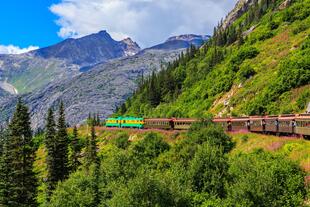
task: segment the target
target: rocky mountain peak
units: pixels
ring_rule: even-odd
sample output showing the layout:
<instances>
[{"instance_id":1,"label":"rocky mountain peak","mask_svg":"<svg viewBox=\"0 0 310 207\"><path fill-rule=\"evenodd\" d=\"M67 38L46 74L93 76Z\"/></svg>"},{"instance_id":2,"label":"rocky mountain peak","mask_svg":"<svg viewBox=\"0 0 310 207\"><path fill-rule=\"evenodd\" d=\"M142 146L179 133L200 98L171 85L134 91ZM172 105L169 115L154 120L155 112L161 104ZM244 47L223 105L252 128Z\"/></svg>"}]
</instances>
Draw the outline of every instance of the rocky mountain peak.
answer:
<instances>
[{"instance_id":1,"label":"rocky mountain peak","mask_svg":"<svg viewBox=\"0 0 310 207\"><path fill-rule=\"evenodd\" d=\"M129 37L119 42L123 45L123 46L125 54L125 56L131 56L136 54L141 50L140 46Z\"/></svg>"},{"instance_id":2,"label":"rocky mountain peak","mask_svg":"<svg viewBox=\"0 0 310 207\"><path fill-rule=\"evenodd\" d=\"M201 35L189 34L185 34L183 35L173 36L167 39L166 42L179 40L184 41L189 41L187 42L193 41L199 39L197 40L201 40L205 41L209 39L211 37L208 35Z\"/></svg>"},{"instance_id":3,"label":"rocky mountain peak","mask_svg":"<svg viewBox=\"0 0 310 207\"><path fill-rule=\"evenodd\" d=\"M228 27L236 20L240 17L247 11L249 7L259 0L238 0L238 1L235 6L233 10L227 15L222 24L222 29L226 29Z\"/></svg>"},{"instance_id":4,"label":"rocky mountain peak","mask_svg":"<svg viewBox=\"0 0 310 207\"><path fill-rule=\"evenodd\" d=\"M82 68L88 67L99 63L106 62L112 59L133 55L140 51L140 47L134 42L129 38L122 41L118 41L114 40L106 30L104 30L97 33L88 35L80 38L75 39L71 38L54 45L31 52L35 55L45 58L55 58L65 60L69 63L72 63L78 65Z\"/></svg>"}]
</instances>

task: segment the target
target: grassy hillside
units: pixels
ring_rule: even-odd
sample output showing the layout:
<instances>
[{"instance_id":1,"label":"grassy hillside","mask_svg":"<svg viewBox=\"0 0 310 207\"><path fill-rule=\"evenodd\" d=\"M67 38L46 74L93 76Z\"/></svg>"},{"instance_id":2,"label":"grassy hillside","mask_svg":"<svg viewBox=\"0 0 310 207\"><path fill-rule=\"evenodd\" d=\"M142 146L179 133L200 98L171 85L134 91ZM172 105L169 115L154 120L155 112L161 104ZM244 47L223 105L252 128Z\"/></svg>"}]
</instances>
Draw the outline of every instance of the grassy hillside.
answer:
<instances>
[{"instance_id":1,"label":"grassy hillside","mask_svg":"<svg viewBox=\"0 0 310 207\"><path fill-rule=\"evenodd\" d=\"M264 1L260 4L255 4L226 30L222 30L220 25L215 31L215 35L202 49L190 51L187 55L180 56L179 60L173 63L159 74L150 77L144 80L135 94L118 110L118 114L136 115L148 117L197 117L204 116L210 113L217 115L246 115L292 113L304 112L307 104L310 100L310 0L294 0L286 9L281 5L284 1Z\"/></svg>"}]
</instances>

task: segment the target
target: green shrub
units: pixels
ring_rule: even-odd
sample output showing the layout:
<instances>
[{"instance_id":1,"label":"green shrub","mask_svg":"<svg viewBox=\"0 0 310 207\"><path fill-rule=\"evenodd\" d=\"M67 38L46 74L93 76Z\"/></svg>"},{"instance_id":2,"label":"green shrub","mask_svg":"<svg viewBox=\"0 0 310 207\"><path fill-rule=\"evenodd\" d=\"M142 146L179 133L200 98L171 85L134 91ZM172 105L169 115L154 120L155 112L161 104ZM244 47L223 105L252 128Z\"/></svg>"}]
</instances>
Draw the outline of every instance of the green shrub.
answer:
<instances>
[{"instance_id":1,"label":"green shrub","mask_svg":"<svg viewBox=\"0 0 310 207\"><path fill-rule=\"evenodd\" d=\"M242 137L240 138L242 142L243 143L247 142L249 138L247 135L242 135L244 136L240 136Z\"/></svg>"},{"instance_id":2,"label":"green shrub","mask_svg":"<svg viewBox=\"0 0 310 207\"><path fill-rule=\"evenodd\" d=\"M246 59L251 59L257 56L259 53L258 49L252 46L244 46L238 51L237 55L233 56L231 59L231 63L234 64L239 65Z\"/></svg>"},{"instance_id":3,"label":"green shrub","mask_svg":"<svg viewBox=\"0 0 310 207\"><path fill-rule=\"evenodd\" d=\"M292 33L295 35L299 33L308 29L309 27L308 23L307 23L303 21L298 21L298 23L297 21L292 29Z\"/></svg>"},{"instance_id":4,"label":"green shrub","mask_svg":"<svg viewBox=\"0 0 310 207\"><path fill-rule=\"evenodd\" d=\"M220 197L225 197L225 191L224 187L227 179L228 179L227 173L228 169L228 163L222 147L213 146L208 143L204 143L204 144L200 146L199 145L194 157L190 163L189 179L191 180L192 185L192 189L196 192L203 193L207 193L208 195L212 195Z\"/></svg>"},{"instance_id":5,"label":"green shrub","mask_svg":"<svg viewBox=\"0 0 310 207\"><path fill-rule=\"evenodd\" d=\"M118 148L125 149L130 145L129 139L129 135L125 132L121 132L123 133L117 134L119 135L115 138L111 140L111 143L118 147Z\"/></svg>"},{"instance_id":6,"label":"green shrub","mask_svg":"<svg viewBox=\"0 0 310 207\"><path fill-rule=\"evenodd\" d=\"M60 184L54 192L52 196L51 200L48 206L55 207L66 207L81 206L79 207L95 206L96 185L97 185L95 178L91 175L85 176L85 171L80 171L71 175L69 179Z\"/></svg>"},{"instance_id":7,"label":"green shrub","mask_svg":"<svg viewBox=\"0 0 310 207\"><path fill-rule=\"evenodd\" d=\"M301 206L305 197L306 192L305 187L303 182L304 178L304 174L297 164L294 163L285 159L281 156L275 156L268 152L258 151L253 153L238 155L231 160L231 165L229 171L233 181L227 186L228 195L228 199L233 205L231 206L245 206L249 207L260 206L268 206L272 207L283 206Z\"/></svg>"},{"instance_id":8,"label":"green shrub","mask_svg":"<svg viewBox=\"0 0 310 207\"><path fill-rule=\"evenodd\" d=\"M240 68L240 69L237 73L237 78L242 82L248 79L256 74L255 70L250 66L248 65L245 66Z\"/></svg>"},{"instance_id":9,"label":"green shrub","mask_svg":"<svg viewBox=\"0 0 310 207\"><path fill-rule=\"evenodd\" d=\"M152 132L145 135L144 139L141 140L136 143L135 143L130 147L130 151L133 157L137 158L143 162L143 160L146 161L151 160L157 157L162 153L166 151L170 148L169 144L165 142L161 136L155 133Z\"/></svg>"},{"instance_id":10,"label":"green shrub","mask_svg":"<svg viewBox=\"0 0 310 207\"><path fill-rule=\"evenodd\" d=\"M308 103L310 102L310 90L306 90L301 93L296 101L296 104L299 110L302 110L306 108Z\"/></svg>"}]
</instances>

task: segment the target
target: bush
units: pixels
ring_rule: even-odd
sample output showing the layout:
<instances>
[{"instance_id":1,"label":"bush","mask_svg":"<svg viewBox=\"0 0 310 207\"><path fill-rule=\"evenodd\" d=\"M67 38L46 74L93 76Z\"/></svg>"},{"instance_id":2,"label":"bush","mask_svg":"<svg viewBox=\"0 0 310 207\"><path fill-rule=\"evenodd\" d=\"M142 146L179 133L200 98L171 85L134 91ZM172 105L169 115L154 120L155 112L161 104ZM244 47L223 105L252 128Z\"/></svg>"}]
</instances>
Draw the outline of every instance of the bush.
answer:
<instances>
[{"instance_id":1,"label":"bush","mask_svg":"<svg viewBox=\"0 0 310 207\"><path fill-rule=\"evenodd\" d=\"M143 139L132 145L131 149L130 147L130 152L133 157L140 160L141 161L150 161L153 159L157 157L162 153L168 150L169 150L170 146L164 141L163 141L162 137L155 133L151 132L146 135Z\"/></svg>"},{"instance_id":2,"label":"bush","mask_svg":"<svg viewBox=\"0 0 310 207\"><path fill-rule=\"evenodd\" d=\"M167 206L183 206L185 205L182 200L175 200L174 189L170 189L166 182L163 182L160 176L155 175L151 172L140 172L134 179L130 180L126 186L120 186L120 187L113 197L113 198L107 201L107 205L103 205L101 206L122 207L132 207L137 206L141 207L158 206L164 207Z\"/></svg>"},{"instance_id":3,"label":"bush","mask_svg":"<svg viewBox=\"0 0 310 207\"><path fill-rule=\"evenodd\" d=\"M245 46L238 51L237 55L233 56L231 60L231 63L236 65L240 65L245 59L251 59L257 56L259 53L258 49L254 47L250 46Z\"/></svg>"},{"instance_id":4,"label":"bush","mask_svg":"<svg viewBox=\"0 0 310 207\"><path fill-rule=\"evenodd\" d=\"M243 82L256 74L255 70L252 67L248 65L245 66L240 68L240 69L237 73L237 77L239 81Z\"/></svg>"},{"instance_id":5,"label":"bush","mask_svg":"<svg viewBox=\"0 0 310 207\"><path fill-rule=\"evenodd\" d=\"M80 171L71 175L69 179L60 184L54 192L52 196L51 200L48 206L55 207L68 207L79 206L81 207L94 206L96 205L95 201L96 193L96 186L97 184L94 177L90 175L86 176L84 171Z\"/></svg>"},{"instance_id":6,"label":"bush","mask_svg":"<svg viewBox=\"0 0 310 207\"><path fill-rule=\"evenodd\" d=\"M309 27L309 25L308 24L304 22L298 21L294 26L292 30L292 33L295 35L299 33L308 29Z\"/></svg>"},{"instance_id":7,"label":"bush","mask_svg":"<svg viewBox=\"0 0 310 207\"><path fill-rule=\"evenodd\" d=\"M241 139L242 143L244 143L248 141L249 137L247 135L243 135L240 139Z\"/></svg>"},{"instance_id":8,"label":"bush","mask_svg":"<svg viewBox=\"0 0 310 207\"><path fill-rule=\"evenodd\" d=\"M301 93L296 101L296 104L299 110L302 110L306 108L308 103L310 102L310 91L308 90L306 90Z\"/></svg>"},{"instance_id":9,"label":"bush","mask_svg":"<svg viewBox=\"0 0 310 207\"><path fill-rule=\"evenodd\" d=\"M204 145L199 146L197 151L193 159L190 163L189 179L191 180L192 186L193 191L201 193L206 193L210 195L221 197L225 197L225 191L224 186L227 179L228 163L222 147L213 146L207 143L202 144Z\"/></svg>"},{"instance_id":10,"label":"bush","mask_svg":"<svg viewBox=\"0 0 310 207\"><path fill-rule=\"evenodd\" d=\"M244 154L238 155L231 160L231 165L229 171L232 181L227 187L228 195L228 200L235 206L245 206L249 207L260 206L269 206L274 207L279 206L301 206L305 197L306 192L304 184L304 174L300 168L296 164L291 161L289 161L280 156L275 156L269 153L261 151L257 151L250 154Z\"/></svg>"},{"instance_id":11,"label":"bush","mask_svg":"<svg viewBox=\"0 0 310 207\"><path fill-rule=\"evenodd\" d=\"M271 30L274 30L278 28L279 27L279 23L272 20L272 22L271 20L268 24L268 28Z\"/></svg>"},{"instance_id":12,"label":"bush","mask_svg":"<svg viewBox=\"0 0 310 207\"><path fill-rule=\"evenodd\" d=\"M111 143L118 147L118 148L125 149L130 145L129 139L129 135L127 133L123 132L119 134L117 134L119 135L115 138L111 140Z\"/></svg>"}]
</instances>

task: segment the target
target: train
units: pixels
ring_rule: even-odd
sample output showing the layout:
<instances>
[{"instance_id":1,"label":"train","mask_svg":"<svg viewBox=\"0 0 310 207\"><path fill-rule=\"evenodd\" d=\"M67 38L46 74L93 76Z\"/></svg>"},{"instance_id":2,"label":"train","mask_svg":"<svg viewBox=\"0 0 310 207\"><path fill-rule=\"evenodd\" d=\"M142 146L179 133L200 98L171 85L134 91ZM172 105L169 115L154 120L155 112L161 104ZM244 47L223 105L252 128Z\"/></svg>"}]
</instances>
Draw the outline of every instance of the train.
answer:
<instances>
[{"instance_id":1,"label":"train","mask_svg":"<svg viewBox=\"0 0 310 207\"><path fill-rule=\"evenodd\" d=\"M216 124L220 126L226 131L232 132L237 131L244 131L261 133L272 134L296 135L308 138L310 137L310 114L288 114L290 115L268 116L260 116L238 117L232 117L220 118L216 117L211 120ZM150 118L128 117L118 117L116 118L110 118L106 119L105 124L106 127L128 128L149 129L183 130L188 130L194 122L200 122L200 119L194 118Z\"/></svg>"}]
</instances>

